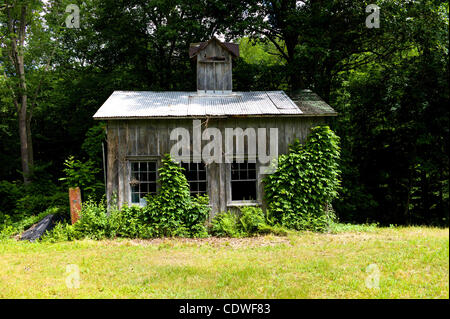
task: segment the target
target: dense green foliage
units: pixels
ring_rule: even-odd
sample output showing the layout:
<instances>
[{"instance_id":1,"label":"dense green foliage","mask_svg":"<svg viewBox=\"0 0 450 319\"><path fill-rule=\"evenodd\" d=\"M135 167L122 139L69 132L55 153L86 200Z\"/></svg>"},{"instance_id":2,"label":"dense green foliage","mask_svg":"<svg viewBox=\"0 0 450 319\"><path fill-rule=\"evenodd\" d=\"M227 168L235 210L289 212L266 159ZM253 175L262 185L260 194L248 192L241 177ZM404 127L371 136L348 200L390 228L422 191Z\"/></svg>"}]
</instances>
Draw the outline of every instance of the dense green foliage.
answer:
<instances>
[{"instance_id":1,"label":"dense green foliage","mask_svg":"<svg viewBox=\"0 0 450 319\"><path fill-rule=\"evenodd\" d=\"M92 200L83 203L80 220L73 225L58 225L44 240L54 241L87 238L98 239L119 237L132 238L144 238L174 236L189 237L208 237L205 223L210 211L208 196L190 196L188 183L182 169L178 164L171 160L170 155L166 155L162 161L162 165L159 170L159 178L160 190L157 195L147 197L147 205L143 207L137 206L125 206L120 209L112 206L108 211L104 201L96 202Z\"/></svg>"},{"instance_id":2,"label":"dense green foliage","mask_svg":"<svg viewBox=\"0 0 450 319\"><path fill-rule=\"evenodd\" d=\"M207 196L201 196L194 198L190 196L189 185L185 176L182 171L183 169L178 164L171 160L170 155L166 155L162 160L162 165L159 171L159 178L160 188L157 195L147 197L146 221L153 226L155 233L162 236L200 236L206 234L206 229L204 225L209 213L209 200Z\"/></svg>"},{"instance_id":3,"label":"dense green foliage","mask_svg":"<svg viewBox=\"0 0 450 319\"><path fill-rule=\"evenodd\" d=\"M342 89L336 92L337 104L344 115L339 117L336 126L336 131L342 138L343 197L336 203L335 207L341 219L355 222L378 221L384 224L422 224L443 225L448 224L449 200L449 129L448 106L449 102L448 71L448 42L432 41L437 34L430 38L422 38L420 46L398 55L391 60L375 65L371 65L347 75L341 83Z\"/></svg>"},{"instance_id":4,"label":"dense green foliage","mask_svg":"<svg viewBox=\"0 0 450 319\"><path fill-rule=\"evenodd\" d=\"M227 237L239 237L240 234L238 228L238 216L232 212L228 211L229 212L222 212L217 214L212 220L211 228L211 232L216 236Z\"/></svg>"},{"instance_id":5,"label":"dense green foliage","mask_svg":"<svg viewBox=\"0 0 450 319\"><path fill-rule=\"evenodd\" d=\"M339 139L326 125L313 128L304 146L297 140L290 146L288 154L279 156L276 171L265 178L264 188L270 214L270 218L274 224L280 224L286 227L298 230L309 230L322 231L326 229L332 219L332 213L330 207L332 201L336 198L339 185L339 173L338 162L340 154Z\"/></svg>"},{"instance_id":6,"label":"dense green foliage","mask_svg":"<svg viewBox=\"0 0 450 319\"><path fill-rule=\"evenodd\" d=\"M86 238L95 239L100 239L120 237L127 238L151 238L154 234L150 226L143 220L145 209L137 206L125 206L120 210L112 207L108 213L104 201L96 203L90 200L82 204L81 219L72 225L65 223L59 223L48 233L43 236L42 240L52 242L73 240Z\"/></svg>"},{"instance_id":7,"label":"dense green foliage","mask_svg":"<svg viewBox=\"0 0 450 319\"><path fill-rule=\"evenodd\" d=\"M245 206L240 208L239 212L231 212L233 211L222 212L218 214L212 219L210 231L213 235L221 237L245 237L266 234L271 234L283 236L287 235L289 231L287 228L280 225L279 224L275 225L269 220L267 218L262 209L258 207Z\"/></svg>"},{"instance_id":8,"label":"dense green foliage","mask_svg":"<svg viewBox=\"0 0 450 319\"><path fill-rule=\"evenodd\" d=\"M34 160L31 171L40 172L31 179L31 185L23 185L17 113L10 88L17 86L19 75L9 56L11 35L7 28L7 13L4 6L0 6L0 166L0 216L34 216L51 206L68 205L63 199L67 192L58 179L64 176L64 161L72 154L83 163L92 160L98 170L102 168L101 142L104 138L103 124L93 122L92 116L114 90L195 90L195 65L187 55L189 43L207 40L215 33L242 44L241 57L234 62L233 83L235 90L284 89L289 93L296 89L310 88L339 112L339 116L328 123L341 139L342 188L340 198L332 204L339 219L349 222L379 222L383 224L448 224L449 200L449 124L448 3L435 0L405 1L340 0L312 1L275 0L271 1L237 0L224 1L184 0L168 1L62 0L38 1L11 0L17 15L22 4L29 4L24 60L30 113L29 122ZM70 2L80 6L81 29L64 28L65 8ZM381 27L376 29L365 28L366 6L376 2L381 8ZM100 171L95 177L95 184L104 182Z\"/></svg>"},{"instance_id":9,"label":"dense green foliage","mask_svg":"<svg viewBox=\"0 0 450 319\"><path fill-rule=\"evenodd\" d=\"M56 186L45 174L36 174L40 179L39 183L35 182L25 185L20 182L16 182L0 181L0 225L9 221L13 223L21 222L21 220L38 216L42 212L52 207L57 208L64 212L66 216L69 216L68 199L68 195L67 191L63 191L61 187Z\"/></svg>"},{"instance_id":10,"label":"dense green foliage","mask_svg":"<svg viewBox=\"0 0 450 319\"><path fill-rule=\"evenodd\" d=\"M94 165L96 164L91 160L86 161L84 163L76 159L72 156L69 156L64 163L65 167L63 170L66 176L59 179L61 181L63 181L63 185L68 188L80 187L83 190L84 196L86 199L91 195L95 195L101 193L104 189L104 184L96 179L96 175L102 170Z\"/></svg>"}]
</instances>

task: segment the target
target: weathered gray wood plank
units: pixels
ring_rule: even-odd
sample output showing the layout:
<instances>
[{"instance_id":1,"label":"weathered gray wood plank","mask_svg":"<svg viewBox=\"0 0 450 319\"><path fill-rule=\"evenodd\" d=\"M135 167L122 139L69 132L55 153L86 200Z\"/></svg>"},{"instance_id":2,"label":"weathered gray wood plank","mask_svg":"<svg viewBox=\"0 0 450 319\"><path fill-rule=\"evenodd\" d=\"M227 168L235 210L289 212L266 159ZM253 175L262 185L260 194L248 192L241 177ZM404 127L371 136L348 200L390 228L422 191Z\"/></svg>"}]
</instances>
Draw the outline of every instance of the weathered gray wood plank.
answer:
<instances>
[{"instance_id":1,"label":"weathered gray wood plank","mask_svg":"<svg viewBox=\"0 0 450 319\"><path fill-rule=\"evenodd\" d=\"M111 201L114 192L118 193L118 205L123 205L129 199L128 165L129 157L146 159L146 157L158 158L170 152L172 146L177 141L170 141L170 132L176 128L185 128L189 131L191 143L190 147L192 151L193 128L193 121L189 119L173 119L169 120L133 120L109 121L108 126L108 151L107 160L108 164L107 179L107 200ZM288 145L297 138L304 142L312 127L322 123L322 118L288 118L274 117L272 118L235 118L202 120L202 131L208 127L218 128L222 135L222 152L225 153L225 129L239 127L243 129L253 128L257 134L257 128L266 128L266 154L270 153L270 128L278 128L278 153L282 154L288 152ZM230 164L221 163L208 165L208 191L212 208L212 217L216 212L229 210L228 202L231 198L229 174ZM263 187L261 180L263 176L258 176L257 200L263 201ZM248 142L246 137L244 150L248 151ZM202 148L210 141L201 141ZM235 140L232 147L236 152L236 145Z\"/></svg>"}]
</instances>

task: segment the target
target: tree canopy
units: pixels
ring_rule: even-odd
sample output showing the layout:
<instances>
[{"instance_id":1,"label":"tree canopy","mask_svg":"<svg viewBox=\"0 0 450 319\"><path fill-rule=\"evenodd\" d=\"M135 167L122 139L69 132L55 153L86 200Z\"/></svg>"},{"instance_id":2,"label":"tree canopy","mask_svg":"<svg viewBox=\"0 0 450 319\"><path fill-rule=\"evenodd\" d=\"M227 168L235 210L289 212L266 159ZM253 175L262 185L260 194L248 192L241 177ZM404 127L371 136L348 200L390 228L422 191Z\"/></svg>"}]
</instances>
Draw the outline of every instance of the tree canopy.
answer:
<instances>
[{"instance_id":1,"label":"tree canopy","mask_svg":"<svg viewBox=\"0 0 450 319\"><path fill-rule=\"evenodd\" d=\"M448 3L436 0L405 1L401 0L303 0L241 1L199 0L47 0L2 0L0 8L0 180L15 184L48 182L59 188L65 161L71 154L83 161L90 160L101 168L101 143L104 138L103 124L92 121L92 116L114 90L195 90L195 64L187 57L190 43L204 41L215 35L241 44L241 57L234 63L233 84L235 90L256 90L283 89L290 93L307 88L316 92L338 112L339 116L329 123L341 138L342 191L333 205L340 220L357 222L376 221L386 224L448 224L449 196L449 124ZM380 7L380 28L368 28L365 24L367 16L366 7L373 2ZM80 28L68 28L65 23L68 4L76 4L80 10ZM4 186L0 190L4 198L17 198L7 192L12 186ZM101 182L104 177L100 172L96 178ZM4 214L8 208L0 207Z\"/></svg>"}]
</instances>

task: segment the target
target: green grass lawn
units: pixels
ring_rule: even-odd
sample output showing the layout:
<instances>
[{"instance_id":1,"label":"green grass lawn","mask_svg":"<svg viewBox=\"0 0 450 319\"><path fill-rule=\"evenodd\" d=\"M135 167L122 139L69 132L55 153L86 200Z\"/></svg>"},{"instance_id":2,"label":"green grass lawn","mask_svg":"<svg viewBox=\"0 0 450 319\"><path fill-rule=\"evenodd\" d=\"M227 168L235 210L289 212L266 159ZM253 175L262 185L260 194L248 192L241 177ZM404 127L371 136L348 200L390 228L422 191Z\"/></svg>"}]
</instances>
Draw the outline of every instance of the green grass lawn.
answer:
<instances>
[{"instance_id":1,"label":"green grass lawn","mask_svg":"<svg viewBox=\"0 0 450 319\"><path fill-rule=\"evenodd\" d=\"M338 234L325 234L301 233L284 237L267 236L243 239L176 239L92 241L88 240L52 244L18 242L11 240L0 242L0 298L449 298L449 229L415 227L402 228L350 227L341 227ZM66 287L66 267L69 263L77 265L80 271L80 288L70 288ZM375 273L365 272L370 264L376 264L379 270L379 288L367 288L366 279Z\"/></svg>"}]
</instances>

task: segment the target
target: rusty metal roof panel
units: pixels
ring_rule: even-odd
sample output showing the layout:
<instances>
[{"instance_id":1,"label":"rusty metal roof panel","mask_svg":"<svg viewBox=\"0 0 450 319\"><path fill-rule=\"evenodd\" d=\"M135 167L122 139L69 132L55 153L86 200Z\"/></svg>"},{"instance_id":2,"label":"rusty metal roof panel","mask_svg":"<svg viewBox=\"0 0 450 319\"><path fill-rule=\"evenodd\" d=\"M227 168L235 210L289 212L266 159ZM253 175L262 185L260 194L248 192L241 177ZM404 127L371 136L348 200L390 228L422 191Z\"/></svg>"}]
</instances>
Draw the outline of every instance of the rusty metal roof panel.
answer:
<instances>
[{"instance_id":1,"label":"rusty metal roof panel","mask_svg":"<svg viewBox=\"0 0 450 319\"><path fill-rule=\"evenodd\" d=\"M194 92L163 92L143 91L137 92L119 91L115 91L105 102L95 114L93 118L98 119L145 118L184 117L225 116L253 116L276 115L300 115L303 113L300 109L283 91L235 92L221 95L217 94L205 94Z\"/></svg>"},{"instance_id":2,"label":"rusty metal roof panel","mask_svg":"<svg viewBox=\"0 0 450 319\"><path fill-rule=\"evenodd\" d=\"M338 114L333 108L324 101L315 93L310 90L306 89L292 92L291 97L292 101L298 106L305 116L337 116Z\"/></svg>"}]
</instances>

